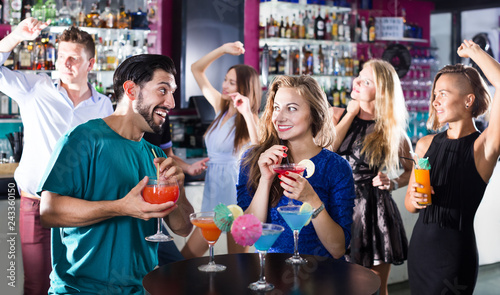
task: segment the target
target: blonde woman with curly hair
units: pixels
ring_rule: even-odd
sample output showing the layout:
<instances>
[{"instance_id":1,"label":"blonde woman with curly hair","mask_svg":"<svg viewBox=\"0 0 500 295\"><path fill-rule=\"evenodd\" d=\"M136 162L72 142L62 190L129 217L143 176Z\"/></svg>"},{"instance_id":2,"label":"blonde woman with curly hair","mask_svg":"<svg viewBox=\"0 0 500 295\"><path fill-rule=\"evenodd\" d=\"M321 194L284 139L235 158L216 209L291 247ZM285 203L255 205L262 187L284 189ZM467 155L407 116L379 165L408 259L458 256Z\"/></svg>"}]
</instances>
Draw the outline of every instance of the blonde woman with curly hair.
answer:
<instances>
[{"instance_id":1,"label":"blonde woman with curly hair","mask_svg":"<svg viewBox=\"0 0 500 295\"><path fill-rule=\"evenodd\" d=\"M410 158L410 146L406 134L407 120L408 116L399 79L392 65L382 60L370 60L364 66L358 77L353 80L352 98L346 109L332 108L333 116L337 137L332 149L351 163L355 184L356 197L353 217L351 246L346 256L347 260L372 269L381 277L380 294L387 294L387 283L391 264L400 265L406 260L408 244L400 213L390 191L407 185L411 174L412 162L403 158ZM400 163L405 171L397 177ZM397 176L391 180L388 175Z\"/></svg>"},{"instance_id":2,"label":"blonde woman with curly hair","mask_svg":"<svg viewBox=\"0 0 500 295\"><path fill-rule=\"evenodd\" d=\"M271 85L265 110L260 122L260 135L258 144L253 146L243 157L237 186L238 204L248 213L252 213L263 222L279 224L286 228L269 251L283 253L293 253L294 249L292 231L279 214L277 208L292 202L297 205L308 202L316 209L313 220L300 231L299 250L300 254L310 254L336 258L342 258L350 241L350 234L352 219L352 209L354 205L354 188L351 168L347 162L335 153L327 149L334 141L333 127L326 97L318 83L309 76L294 77L280 76ZM315 165L315 173L306 178L299 174L290 172L285 176L277 176L271 166L286 161L286 157L293 164L305 159L311 160Z\"/></svg>"}]
</instances>

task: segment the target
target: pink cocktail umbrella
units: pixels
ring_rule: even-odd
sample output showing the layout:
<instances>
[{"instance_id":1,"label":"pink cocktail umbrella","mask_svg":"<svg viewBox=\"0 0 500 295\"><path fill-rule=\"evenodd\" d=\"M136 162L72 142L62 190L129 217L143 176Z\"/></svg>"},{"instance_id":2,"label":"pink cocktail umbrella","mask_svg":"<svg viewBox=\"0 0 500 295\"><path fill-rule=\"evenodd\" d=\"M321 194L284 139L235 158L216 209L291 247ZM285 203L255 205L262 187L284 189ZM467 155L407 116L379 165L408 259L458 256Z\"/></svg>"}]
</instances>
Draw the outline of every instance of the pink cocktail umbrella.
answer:
<instances>
[{"instance_id":1,"label":"pink cocktail umbrella","mask_svg":"<svg viewBox=\"0 0 500 295\"><path fill-rule=\"evenodd\" d=\"M237 243L243 246L249 246L254 244L260 237L262 233L262 224L258 218L251 214L246 214L241 216L240 216L234 221L232 226L231 233L236 243Z\"/></svg>"}]
</instances>

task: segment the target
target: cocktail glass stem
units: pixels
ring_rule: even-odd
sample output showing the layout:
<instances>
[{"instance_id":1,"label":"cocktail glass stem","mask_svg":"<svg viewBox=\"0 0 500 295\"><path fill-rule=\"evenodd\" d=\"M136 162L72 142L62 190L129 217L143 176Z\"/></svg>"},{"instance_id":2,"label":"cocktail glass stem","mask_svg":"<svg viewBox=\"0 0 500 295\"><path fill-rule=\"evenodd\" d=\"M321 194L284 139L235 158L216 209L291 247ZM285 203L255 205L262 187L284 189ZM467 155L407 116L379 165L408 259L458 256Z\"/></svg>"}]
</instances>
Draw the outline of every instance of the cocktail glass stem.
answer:
<instances>
[{"instance_id":1,"label":"cocktail glass stem","mask_svg":"<svg viewBox=\"0 0 500 295\"><path fill-rule=\"evenodd\" d=\"M157 233L155 234L160 235L162 234L161 227L161 218L157 218Z\"/></svg>"},{"instance_id":2,"label":"cocktail glass stem","mask_svg":"<svg viewBox=\"0 0 500 295\"><path fill-rule=\"evenodd\" d=\"M213 243L208 243L209 247L209 261L208 265L213 266L215 266L214 257L214 247Z\"/></svg>"},{"instance_id":3,"label":"cocktail glass stem","mask_svg":"<svg viewBox=\"0 0 500 295\"><path fill-rule=\"evenodd\" d=\"M293 230L294 240L294 252L293 256L295 259L299 259L300 258L298 248L299 231L300 230Z\"/></svg>"},{"instance_id":4,"label":"cocktail glass stem","mask_svg":"<svg viewBox=\"0 0 500 295\"><path fill-rule=\"evenodd\" d=\"M260 274L258 283L261 284L266 284L265 275L264 276L265 264L265 259L267 251L258 251L259 255L260 263Z\"/></svg>"},{"instance_id":5,"label":"cocktail glass stem","mask_svg":"<svg viewBox=\"0 0 500 295\"><path fill-rule=\"evenodd\" d=\"M299 232L301 231L297 230L293 230L294 238L294 252L293 256L287 259L286 262L290 264L303 264L307 263L307 260L299 255L298 246Z\"/></svg>"}]
</instances>

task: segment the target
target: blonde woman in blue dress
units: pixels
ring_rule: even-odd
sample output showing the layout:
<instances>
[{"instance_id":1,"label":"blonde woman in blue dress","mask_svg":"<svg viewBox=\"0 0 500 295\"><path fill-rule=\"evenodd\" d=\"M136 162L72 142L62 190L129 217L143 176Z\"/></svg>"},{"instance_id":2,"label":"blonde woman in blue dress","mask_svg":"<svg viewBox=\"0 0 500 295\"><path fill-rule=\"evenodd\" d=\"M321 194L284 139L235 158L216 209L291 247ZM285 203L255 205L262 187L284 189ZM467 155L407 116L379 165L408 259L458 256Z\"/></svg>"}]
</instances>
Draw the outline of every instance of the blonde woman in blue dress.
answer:
<instances>
[{"instance_id":1,"label":"blonde woman in blue dress","mask_svg":"<svg viewBox=\"0 0 500 295\"><path fill-rule=\"evenodd\" d=\"M206 69L216 60L226 54L237 56L246 52L241 42L237 41L232 43L227 43L215 49L191 65L191 70L203 94L215 110L216 117L205 133L205 139L209 160L207 167L202 205L202 211L212 211L217 204L222 203L226 205L236 204L236 183L238 175L238 162L242 149L250 143L257 144L257 132L258 112L261 101L261 88L258 73L253 67L246 65L234 65L227 72L220 92L211 85L205 73ZM203 255L209 247L204 240L199 229L196 229L181 252L185 258L198 257ZM235 252L240 251L237 245L231 242L228 234L228 252Z\"/></svg>"}]
</instances>

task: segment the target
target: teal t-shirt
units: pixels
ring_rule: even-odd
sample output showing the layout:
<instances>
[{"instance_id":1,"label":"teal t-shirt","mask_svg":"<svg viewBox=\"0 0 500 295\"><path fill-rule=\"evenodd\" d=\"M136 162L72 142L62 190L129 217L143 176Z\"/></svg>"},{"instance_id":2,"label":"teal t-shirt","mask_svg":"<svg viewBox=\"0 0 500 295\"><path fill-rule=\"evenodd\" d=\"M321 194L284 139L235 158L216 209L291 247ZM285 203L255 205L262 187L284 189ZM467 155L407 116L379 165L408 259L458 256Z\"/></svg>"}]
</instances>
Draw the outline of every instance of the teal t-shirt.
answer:
<instances>
[{"instance_id":1,"label":"teal t-shirt","mask_svg":"<svg viewBox=\"0 0 500 295\"><path fill-rule=\"evenodd\" d=\"M52 266L50 293L129 294L143 294L142 278L157 265L157 243L146 242L144 238L156 232L156 220L146 221L126 216L112 218L89 226L52 228ZM160 148L152 145L143 139L139 142L126 139L117 134L101 119L96 119L76 127L61 138L55 148L39 189L90 201L114 200L122 198L146 176L156 176L156 169L153 163L154 157L151 148L160 156L166 157Z\"/></svg>"}]
</instances>

